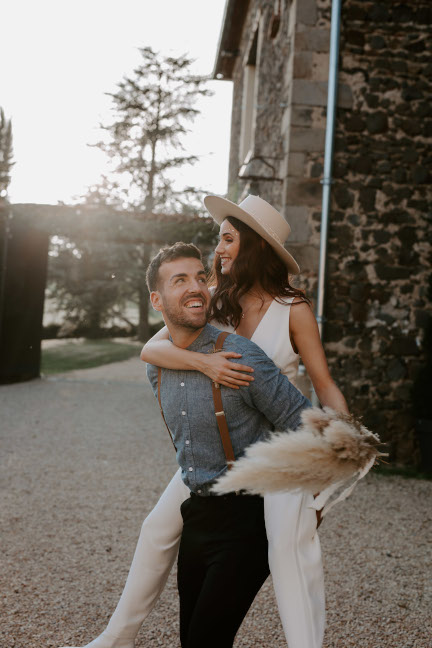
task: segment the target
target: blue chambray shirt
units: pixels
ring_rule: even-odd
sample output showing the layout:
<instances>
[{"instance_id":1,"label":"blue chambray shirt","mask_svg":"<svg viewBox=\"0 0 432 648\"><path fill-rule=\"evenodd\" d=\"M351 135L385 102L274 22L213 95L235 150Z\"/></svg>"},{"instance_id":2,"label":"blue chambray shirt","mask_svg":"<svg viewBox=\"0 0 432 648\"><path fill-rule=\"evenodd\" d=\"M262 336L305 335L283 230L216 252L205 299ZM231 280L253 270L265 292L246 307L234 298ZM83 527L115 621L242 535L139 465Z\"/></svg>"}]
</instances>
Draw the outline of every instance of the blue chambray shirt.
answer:
<instances>
[{"instance_id":1,"label":"blue chambray shirt","mask_svg":"<svg viewBox=\"0 0 432 648\"><path fill-rule=\"evenodd\" d=\"M181 468L182 479L192 492L204 495L208 494L213 482L228 469L215 414L211 384L211 380L201 372L162 369L161 388L161 402L167 424L171 432L177 452L177 461ZM224 342L224 351L234 351L242 354L242 358L233 361L253 367L255 380L248 385L237 390L221 386L221 395L234 453L236 459L243 454L247 446L268 437L273 430L295 429L300 424L300 415L304 408L310 407L310 402L292 385L260 347L246 338L231 333ZM194 351L205 353L211 352L221 331L208 324L188 349ZM157 398L157 367L147 364L147 374L154 393Z\"/></svg>"}]
</instances>

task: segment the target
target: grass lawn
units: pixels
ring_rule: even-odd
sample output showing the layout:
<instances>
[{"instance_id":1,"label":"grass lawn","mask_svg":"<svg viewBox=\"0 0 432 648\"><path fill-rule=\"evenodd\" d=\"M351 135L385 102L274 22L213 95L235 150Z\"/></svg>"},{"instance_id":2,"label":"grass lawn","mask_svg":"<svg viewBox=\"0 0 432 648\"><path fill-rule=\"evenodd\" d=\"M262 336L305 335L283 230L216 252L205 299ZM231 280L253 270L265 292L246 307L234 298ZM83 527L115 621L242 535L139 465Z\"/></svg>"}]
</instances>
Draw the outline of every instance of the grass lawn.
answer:
<instances>
[{"instance_id":1,"label":"grass lawn","mask_svg":"<svg viewBox=\"0 0 432 648\"><path fill-rule=\"evenodd\" d=\"M114 362L126 360L132 357L138 357L140 351L143 346L139 343L125 343L114 341L107 339L101 340L84 340L68 341L48 348L42 349L41 372L46 375L51 374L60 373L73 370L95 367Z\"/></svg>"}]
</instances>

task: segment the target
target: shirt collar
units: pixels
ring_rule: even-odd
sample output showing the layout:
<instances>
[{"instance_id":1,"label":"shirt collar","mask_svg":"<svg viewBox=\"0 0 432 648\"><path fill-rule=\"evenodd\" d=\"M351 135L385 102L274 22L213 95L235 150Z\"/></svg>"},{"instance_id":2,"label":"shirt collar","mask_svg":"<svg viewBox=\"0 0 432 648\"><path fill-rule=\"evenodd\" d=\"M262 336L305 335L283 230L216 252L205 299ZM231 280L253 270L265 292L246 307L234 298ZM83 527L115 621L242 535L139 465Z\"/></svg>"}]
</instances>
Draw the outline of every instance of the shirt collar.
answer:
<instances>
[{"instance_id":1,"label":"shirt collar","mask_svg":"<svg viewBox=\"0 0 432 648\"><path fill-rule=\"evenodd\" d=\"M217 336L222 332L215 327L207 323L197 338L186 348L187 350L196 351L200 349L204 346L213 342ZM172 343L173 341L172 337L169 333L169 339Z\"/></svg>"}]
</instances>

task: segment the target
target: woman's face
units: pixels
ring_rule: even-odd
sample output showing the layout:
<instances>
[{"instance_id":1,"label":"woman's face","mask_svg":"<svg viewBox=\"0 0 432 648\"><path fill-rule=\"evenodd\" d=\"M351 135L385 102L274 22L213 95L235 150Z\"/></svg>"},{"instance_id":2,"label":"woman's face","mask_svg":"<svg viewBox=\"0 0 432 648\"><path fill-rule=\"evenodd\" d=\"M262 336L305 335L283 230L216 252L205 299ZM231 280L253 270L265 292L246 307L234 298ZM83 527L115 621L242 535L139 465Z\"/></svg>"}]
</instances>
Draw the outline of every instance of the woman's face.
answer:
<instances>
[{"instance_id":1,"label":"woman's face","mask_svg":"<svg viewBox=\"0 0 432 648\"><path fill-rule=\"evenodd\" d=\"M228 220L224 220L220 227L220 231L219 236L220 240L214 252L220 257L221 265L221 273L225 275L229 274L232 267L233 263L239 252L240 244L240 233L230 224Z\"/></svg>"}]
</instances>

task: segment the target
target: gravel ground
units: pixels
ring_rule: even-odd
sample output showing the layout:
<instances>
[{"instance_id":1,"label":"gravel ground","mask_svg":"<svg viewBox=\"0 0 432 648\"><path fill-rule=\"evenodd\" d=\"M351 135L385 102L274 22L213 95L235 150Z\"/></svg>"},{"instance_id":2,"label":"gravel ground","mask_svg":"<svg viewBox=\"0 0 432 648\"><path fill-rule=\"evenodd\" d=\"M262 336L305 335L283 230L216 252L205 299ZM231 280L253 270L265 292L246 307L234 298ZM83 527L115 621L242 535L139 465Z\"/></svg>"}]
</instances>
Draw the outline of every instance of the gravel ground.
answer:
<instances>
[{"instance_id":1,"label":"gravel ground","mask_svg":"<svg viewBox=\"0 0 432 648\"><path fill-rule=\"evenodd\" d=\"M84 645L104 629L123 587L142 521L175 470L173 452L140 361L134 360L0 388L1 435L1 503L2 543L0 577L2 598L0 648L48 648L63 645ZM320 530L326 571L327 617L325 648L365 647L428 648L432 646L431 530L432 514L431 506L432 482L370 475L358 486L352 497L330 513ZM260 592L237 637L235 648L286 648L269 579ZM178 648L178 604L174 573L157 607L143 627L136 642L137 648Z\"/></svg>"}]
</instances>

